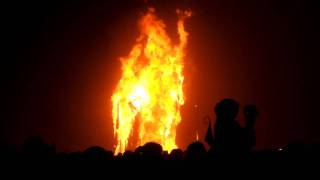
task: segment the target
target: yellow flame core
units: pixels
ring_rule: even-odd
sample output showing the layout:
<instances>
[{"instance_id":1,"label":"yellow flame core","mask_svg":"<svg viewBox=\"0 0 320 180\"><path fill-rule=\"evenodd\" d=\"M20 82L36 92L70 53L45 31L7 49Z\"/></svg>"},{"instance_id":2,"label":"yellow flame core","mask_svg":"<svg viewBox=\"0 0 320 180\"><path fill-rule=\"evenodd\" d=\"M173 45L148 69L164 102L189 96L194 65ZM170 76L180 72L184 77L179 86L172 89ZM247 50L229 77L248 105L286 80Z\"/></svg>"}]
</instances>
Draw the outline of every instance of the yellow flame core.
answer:
<instances>
[{"instance_id":1,"label":"yellow flame core","mask_svg":"<svg viewBox=\"0 0 320 180\"><path fill-rule=\"evenodd\" d=\"M192 15L190 11L181 11L177 10L179 17L177 24L177 29L180 41L178 45L173 45L165 30L165 24L155 16L153 9L150 9L141 19L139 23L141 32L140 35L128 56L120 58L122 65L122 76L112 96L112 101L113 105L112 112L114 128L114 132L117 142L115 149L115 154L125 151L130 144L134 148L147 142L156 142L162 145L163 149L170 151L177 147L175 140L176 136L176 126L181 122L180 107L184 104L183 85L184 78L183 74L185 50L188 34L184 28L184 20ZM134 135L136 139L130 142Z\"/></svg>"}]
</instances>

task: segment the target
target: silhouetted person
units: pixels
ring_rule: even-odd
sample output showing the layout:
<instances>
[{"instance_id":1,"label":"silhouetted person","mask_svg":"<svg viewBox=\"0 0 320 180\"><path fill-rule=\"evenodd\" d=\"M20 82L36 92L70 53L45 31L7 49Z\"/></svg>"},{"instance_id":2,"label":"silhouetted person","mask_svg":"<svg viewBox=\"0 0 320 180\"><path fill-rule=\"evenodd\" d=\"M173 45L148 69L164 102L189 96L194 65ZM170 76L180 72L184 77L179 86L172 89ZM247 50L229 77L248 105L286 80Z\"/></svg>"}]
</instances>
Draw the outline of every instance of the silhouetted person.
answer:
<instances>
[{"instance_id":1,"label":"silhouetted person","mask_svg":"<svg viewBox=\"0 0 320 180\"><path fill-rule=\"evenodd\" d=\"M186 159L189 160L205 160L206 156L206 150L204 146L201 142L197 141L192 143L187 147L186 154Z\"/></svg>"},{"instance_id":2,"label":"silhouetted person","mask_svg":"<svg viewBox=\"0 0 320 180\"><path fill-rule=\"evenodd\" d=\"M256 143L256 138L255 125L256 119L259 113L255 105L246 105L244 109L245 122L244 133L244 145L245 151L250 152L255 145Z\"/></svg>"},{"instance_id":3,"label":"silhouetted person","mask_svg":"<svg viewBox=\"0 0 320 180\"><path fill-rule=\"evenodd\" d=\"M142 147L142 156L143 160L161 160L162 158L162 146L160 144L153 142L149 142L147 143L143 146Z\"/></svg>"},{"instance_id":4,"label":"silhouetted person","mask_svg":"<svg viewBox=\"0 0 320 180\"><path fill-rule=\"evenodd\" d=\"M135 150L134 152L135 156L135 158L140 159L142 157L143 153L143 147L142 146L138 146Z\"/></svg>"},{"instance_id":5,"label":"silhouetted person","mask_svg":"<svg viewBox=\"0 0 320 180\"><path fill-rule=\"evenodd\" d=\"M168 160L169 159L169 155L168 151L163 151L162 156L163 161L164 160Z\"/></svg>"},{"instance_id":6,"label":"silhouetted person","mask_svg":"<svg viewBox=\"0 0 320 180\"><path fill-rule=\"evenodd\" d=\"M215 106L215 112L217 117L214 129L214 150L220 157L227 158L231 158L236 156L240 154L242 149L243 136L242 129L239 124L235 119L237 117L239 110L239 104L235 100L231 99L224 99Z\"/></svg>"},{"instance_id":7,"label":"silhouetted person","mask_svg":"<svg viewBox=\"0 0 320 180\"><path fill-rule=\"evenodd\" d=\"M113 157L113 155L111 151L107 151L103 148L98 146L93 146L88 148L83 152L83 153L86 160L93 161L100 161L111 160Z\"/></svg>"},{"instance_id":8,"label":"silhouetted person","mask_svg":"<svg viewBox=\"0 0 320 180\"><path fill-rule=\"evenodd\" d=\"M25 140L22 151L24 157L28 160L47 160L50 158L52 158L55 153L55 148L53 145L49 145L45 144L42 138L37 136L33 137L31 137Z\"/></svg>"},{"instance_id":9,"label":"silhouetted person","mask_svg":"<svg viewBox=\"0 0 320 180\"><path fill-rule=\"evenodd\" d=\"M123 159L126 160L134 160L135 159L134 152L127 150L126 150L123 155Z\"/></svg>"},{"instance_id":10,"label":"silhouetted person","mask_svg":"<svg viewBox=\"0 0 320 180\"><path fill-rule=\"evenodd\" d=\"M120 161L118 160L123 160L123 154L122 153L118 153L114 158L115 160Z\"/></svg>"},{"instance_id":11,"label":"silhouetted person","mask_svg":"<svg viewBox=\"0 0 320 180\"><path fill-rule=\"evenodd\" d=\"M169 160L182 160L183 158L183 151L180 149L173 149L169 155Z\"/></svg>"}]
</instances>

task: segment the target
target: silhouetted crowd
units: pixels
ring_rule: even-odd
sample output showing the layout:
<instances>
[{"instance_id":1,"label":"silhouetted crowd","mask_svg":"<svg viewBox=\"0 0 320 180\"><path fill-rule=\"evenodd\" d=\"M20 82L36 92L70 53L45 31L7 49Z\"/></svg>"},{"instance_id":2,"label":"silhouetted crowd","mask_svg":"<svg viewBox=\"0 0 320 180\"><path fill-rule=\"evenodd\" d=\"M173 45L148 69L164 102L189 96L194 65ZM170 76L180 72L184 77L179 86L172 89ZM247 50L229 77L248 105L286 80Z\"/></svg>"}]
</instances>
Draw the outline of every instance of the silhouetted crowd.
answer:
<instances>
[{"instance_id":1,"label":"silhouetted crowd","mask_svg":"<svg viewBox=\"0 0 320 180\"><path fill-rule=\"evenodd\" d=\"M13 164L18 162L23 163L36 162L40 163L47 162L64 165L68 164L87 163L114 163L126 161L137 161L176 162L188 160L193 161L227 162L232 161L248 161L253 163L268 162L279 162L283 161L290 162L294 162L298 160L319 160L320 144L311 144L307 145L300 142L293 142L281 148L276 149L252 150L256 142L254 126L259 113L255 105L248 105L244 107L245 125L243 128L236 120L239 110L239 104L235 101L231 99L224 99L216 105L215 109L216 119L213 132L209 122L208 130L205 139L209 146L208 151L200 141L192 142L184 151L180 149L175 149L170 152L164 151L158 143L150 142L137 148L133 151L128 151L114 155L114 152L106 150L104 148L96 146L91 147L82 152L61 153L57 153L54 145L47 144L39 137L30 138L26 140L21 150L2 148L1 157L2 162L6 161Z\"/></svg>"}]
</instances>

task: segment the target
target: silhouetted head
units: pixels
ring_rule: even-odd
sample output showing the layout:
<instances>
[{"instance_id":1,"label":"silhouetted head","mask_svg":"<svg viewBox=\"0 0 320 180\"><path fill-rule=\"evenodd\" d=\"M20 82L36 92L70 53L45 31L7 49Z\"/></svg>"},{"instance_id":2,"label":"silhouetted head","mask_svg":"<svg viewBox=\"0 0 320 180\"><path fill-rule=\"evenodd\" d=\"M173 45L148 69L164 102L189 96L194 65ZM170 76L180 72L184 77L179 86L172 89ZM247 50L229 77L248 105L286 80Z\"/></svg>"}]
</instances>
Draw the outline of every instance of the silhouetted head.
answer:
<instances>
[{"instance_id":1,"label":"silhouetted head","mask_svg":"<svg viewBox=\"0 0 320 180\"><path fill-rule=\"evenodd\" d=\"M33 136L35 137L30 137L26 139L23 146L24 150L37 150L42 148L46 145L45 144L42 138L37 136Z\"/></svg>"},{"instance_id":2,"label":"silhouetted head","mask_svg":"<svg viewBox=\"0 0 320 180\"><path fill-rule=\"evenodd\" d=\"M215 108L215 112L217 117L223 119L234 120L236 118L239 111L239 105L235 100L231 99L224 99L218 103Z\"/></svg>"},{"instance_id":3,"label":"silhouetted head","mask_svg":"<svg viewBox=\"0 0 320 180\"><path fill-rule=\"evenodd\" d=\"M173 149L169 155L169 159L172 160L182 160L183 158L183 151L180 149Z\"/></svg>"},{"instance_id":4,"label":"silhouetted head","mask_svg":"<svg viewBox=\"0 0 320 180\"><path fill-rule=\"evenodd\" d=\"M111 154L109 153L111 152L107 152L104 148L97 146L93 146L88 148L83 152L85 153L83 153L86 159L89 160L104 160L108 159L108 160L112 158Z\"/></svg>"},{"instance_id":5,"label":"silhouetted head","mask_svg":"<svg viewBox=\"0 0 320 180\"><path fill-rule=\"evenodd\" d=\"M123 159L126 160L133 160L134 158L134 152L127 150L126 150L123 155Z\"/></svg>"},{"instance_id":6,"label":"silhouetted head","mask_svg":"<svg viewBox=\"0 0 320 180\"><path fill-rule=\"evenodd\" d=\"M24 155L26 155L26 157L40 157L52 155L55 151L54 146L46 144L41 137L35 136L36 137L31 137L25 140L22 151L23 151Z\"/></svg>"},{"instance_id":7,"label":"silhouetted head","mask_svg":"<svg viewBox=\"0 0 320 180\"><path fill-rule=\"evenodd\" d=\"M46 147L46 145L41 137L35 136L34 137L30 137L25 140L23 147L23 151L28 154L39 154L44 152Z\"/></svg>"},{"instance_id":8,"label":"silhouetted head","mask_svg":"<svg viewBox=\"0 0 320 180\"><path fill-rule=\"evenodd\" d=\"M168 160L169 158L169 152L167 151L163 151L162 156L163 160Z\"/></svg>"},{"instance_id":9,"label":"silhouetted head","mask_svg":"<svg viewBox=\"0 0 320 180\"><path fill-rule=\"evenodd\" d=\"M205 148L203 144L201 142L197 141L192 143L187 147L186 154L186 159L191 160L201 160L205 159L206 153L207 153Z\"/></svg>"},{"instance_id":10,"label":"silhouetted head","mask_svg":"<svg viewBox=\"0 0 320 180\"><path fill-rule=\"evenodd\" d=\"M162 146L160 144L153 142L149 142L145 144L142 148L142 154L144 158L144 159L151 160L160 160L162 157Z\"/></svg>"}]
</instances>

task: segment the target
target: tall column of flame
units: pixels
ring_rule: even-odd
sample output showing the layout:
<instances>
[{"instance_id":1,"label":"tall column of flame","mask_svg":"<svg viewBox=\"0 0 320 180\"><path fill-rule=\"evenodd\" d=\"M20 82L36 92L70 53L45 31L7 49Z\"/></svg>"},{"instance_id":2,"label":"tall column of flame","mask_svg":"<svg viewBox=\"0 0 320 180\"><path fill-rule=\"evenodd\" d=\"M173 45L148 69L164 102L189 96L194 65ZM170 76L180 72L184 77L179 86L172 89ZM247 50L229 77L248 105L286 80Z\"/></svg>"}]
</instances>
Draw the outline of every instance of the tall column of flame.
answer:
<instances>
[{"instance_id":1,"label":"tall column of flame","mask_svg":"<svg viewBox=\"0 0 320 180\"><path fill-rule=\"evenodd\" d=\"M112 96L112 101L113 105L112 112L114 128L114 132L117 142L115 149L115 154L125 151L128 147L128 140L135 130L137 133L137 141L133 146L137 147L151 141L161 144L164 150L170 151L177 147L175 140L176 136L176 126L181 122L180 107L184 104L183 85L184 78L183 74L185 50L188 34L184 28L184 20L192 15L190 11L181 11L177 10L179 17L177 24L177 29L180 42L176 45L172 43L165 30L165 23L154 15L154 9L150 9L139 21L140 31L140 35L132 49L127 57L120 58L122 65L122 76ZM138 123L137 127L134 125Z\"/></svg>"}]
</instances>

